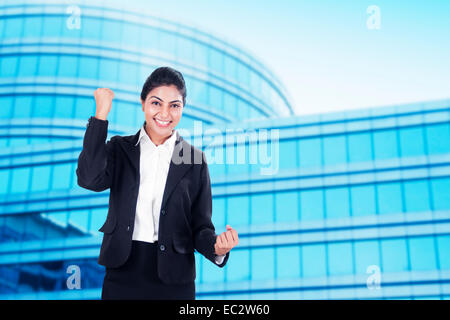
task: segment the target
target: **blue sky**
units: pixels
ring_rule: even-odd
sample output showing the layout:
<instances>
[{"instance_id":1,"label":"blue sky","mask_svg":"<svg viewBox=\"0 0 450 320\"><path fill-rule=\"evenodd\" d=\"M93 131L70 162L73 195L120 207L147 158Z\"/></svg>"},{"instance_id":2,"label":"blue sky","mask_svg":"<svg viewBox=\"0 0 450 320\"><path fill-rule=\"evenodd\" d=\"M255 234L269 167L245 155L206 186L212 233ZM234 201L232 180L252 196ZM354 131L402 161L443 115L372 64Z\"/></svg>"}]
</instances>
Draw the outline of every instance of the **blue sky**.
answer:
<instances>
[{"instance_id":1,"label":"blue sky","mask_svg":"<svg viewBox=\"0 0 450 320\"><path fill-rule=\"evenodd\" d=\"M450 98L450 0L370 1L327 0L317 1L285 0L229 0L225 1L205 0L166 0L162 1L146 0L130 0L128 6L143 7L149 13L201 28L235 43L248 51L270 68L283 83L290 94L296 114L305 114L389 105L446 98ZM376 5L380 10L380 30L369 30L366 25L369 15L366 11L370 5Z\"/></svg>"}]
</instances>

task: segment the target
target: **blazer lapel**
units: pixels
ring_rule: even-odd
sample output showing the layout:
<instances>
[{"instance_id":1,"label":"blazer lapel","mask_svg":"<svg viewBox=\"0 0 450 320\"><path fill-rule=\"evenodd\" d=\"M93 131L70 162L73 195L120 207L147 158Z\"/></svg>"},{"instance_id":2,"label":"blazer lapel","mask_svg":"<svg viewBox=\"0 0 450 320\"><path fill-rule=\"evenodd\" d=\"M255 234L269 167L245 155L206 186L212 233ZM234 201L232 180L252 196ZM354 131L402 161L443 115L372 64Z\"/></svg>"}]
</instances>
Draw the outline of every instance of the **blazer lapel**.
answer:
<instances>
[{"instance_id":1,"label":"blazer lapel","mask_svg":"<svg viewBox=\"0 0 450 320\"><path fill-rule=\"evenodd\" d=\"M164 208L167 201L175 188L179 182L187 172L193 165L193 160L191 146L181 137L177 130L177 136L170 164L167 178L162 201L161 208ZM183 151L186 150L190 153L187 159L183 156ZM182 161L180 164L180 159L184 160ZM183 161L188 160L187 163Z\"/></svg>"},{"instance_id":2,"label":"blazer lapel","mask_svg":"<svg viewBox=\"0 0 450 320\"><path fill-rule=\"evenodd\" d=\"M137 146L136 144L139 138L140 132L140 128L137 133L135 135L129 136L124 137L124 139L127 143L123 144L123 148L124 147L126 152L124 153L126 154L135 170L135 171L139 172L140 168L140 148L139 143Z\"/></svg>"}]
</instances>

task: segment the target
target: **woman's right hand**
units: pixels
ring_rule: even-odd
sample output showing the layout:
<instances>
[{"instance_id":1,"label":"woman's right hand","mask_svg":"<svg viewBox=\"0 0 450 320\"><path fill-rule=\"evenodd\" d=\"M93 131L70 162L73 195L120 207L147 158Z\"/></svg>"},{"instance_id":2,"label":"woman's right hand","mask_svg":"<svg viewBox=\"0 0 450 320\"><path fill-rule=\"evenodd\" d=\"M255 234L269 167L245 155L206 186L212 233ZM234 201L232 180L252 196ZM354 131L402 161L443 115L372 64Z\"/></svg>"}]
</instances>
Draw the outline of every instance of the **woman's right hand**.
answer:
<instances>
[{"instance_id":1,"label":"woman's right hand","mask_svg":"<svg viewBox=\"0 0 450 320\"><path fill-rule=\"evenodd\" d=\"M111 89L107 88L98 88L94 91L94 95L96 103L96 113L95 117L102 120L106 120L106 119L108 115L111 110L112 105L112 101L114 97L114 93Z\"/></svg>"}]
</instances>

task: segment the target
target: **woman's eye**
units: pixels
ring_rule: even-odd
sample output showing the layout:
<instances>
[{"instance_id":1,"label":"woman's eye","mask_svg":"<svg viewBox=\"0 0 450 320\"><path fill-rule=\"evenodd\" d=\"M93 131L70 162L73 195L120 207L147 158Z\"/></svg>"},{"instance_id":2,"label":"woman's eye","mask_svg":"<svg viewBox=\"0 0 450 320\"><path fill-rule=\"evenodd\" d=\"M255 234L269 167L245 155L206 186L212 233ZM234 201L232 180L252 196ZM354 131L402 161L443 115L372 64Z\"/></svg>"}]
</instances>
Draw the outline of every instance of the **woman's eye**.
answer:
<instances>
[{"instance_id":1,"label":"woman's eye","mask_svg":"<svg viewBox=\"0 0 450 320\"><path fill-rule=\"evenodd\" d=\"M153 101L152 104L159 104L159 102L155 101Z\"/></svg>"},{"instance_id":2,"label":"woman's eye","mask_svg":"<svg viewBox=\"0 0 450 320\"><path fill-rule=\"evenodd\" d=\"M172 107L179 108L179 105L175 104L173 104Z\"/></svg>"}]
</instances>

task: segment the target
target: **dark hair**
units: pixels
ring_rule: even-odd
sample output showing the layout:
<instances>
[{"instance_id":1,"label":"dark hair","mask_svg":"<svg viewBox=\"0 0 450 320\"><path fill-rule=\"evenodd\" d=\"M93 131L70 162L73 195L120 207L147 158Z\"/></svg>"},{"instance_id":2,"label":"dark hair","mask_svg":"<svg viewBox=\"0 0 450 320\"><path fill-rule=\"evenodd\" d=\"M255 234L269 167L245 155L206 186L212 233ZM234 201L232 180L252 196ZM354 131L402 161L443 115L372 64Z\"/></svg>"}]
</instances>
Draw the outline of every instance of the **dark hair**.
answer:
<instances>
[{"instance_id":1,"label":"dark hair","mask_svg":"<svg viewBox=\"0 0 450 320\"><path fill-rule=\"evenodd\" d=\"M182 96L183 100L183 106L185 105L186 95L186 90L184 78L180 72L170 67L159 67L152 72L150 76L146 79L141 92L141 98L144 102L149 92L155 88L166 85L175 85L179 91Z\"/></svg>"}]
</instances>

